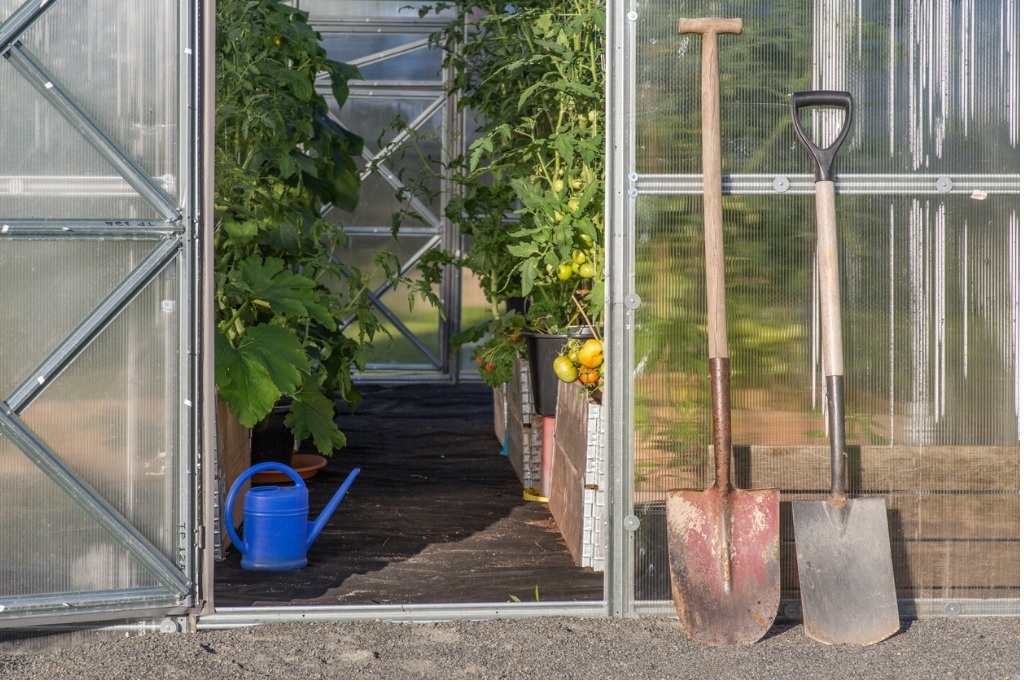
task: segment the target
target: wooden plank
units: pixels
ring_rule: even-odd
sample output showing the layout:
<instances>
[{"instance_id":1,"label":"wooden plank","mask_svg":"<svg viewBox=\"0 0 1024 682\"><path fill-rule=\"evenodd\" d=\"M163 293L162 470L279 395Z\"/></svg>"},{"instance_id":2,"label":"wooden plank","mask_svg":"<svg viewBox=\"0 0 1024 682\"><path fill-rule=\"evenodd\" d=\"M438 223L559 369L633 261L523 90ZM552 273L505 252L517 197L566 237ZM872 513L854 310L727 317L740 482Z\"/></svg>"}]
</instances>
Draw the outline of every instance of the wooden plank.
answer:
<instances>
[{"instance_id":1,"label":"wooden plank","mask_svg":"<svg viewBox=\"0 0 1024 682\"><path fill-rule=\"evenodd\" d=\"M1020 479L1020 449L1012 446L873 446L849 445L848 449L848 490L852 492L865 491L926 490L935 491L1018 491ZM828 447L823 446L734 445L733 476L737 488L751 489L776 487L784 491L820 491L828 489L830 477ZM713 469L713 456L709 448L705 471L706 480L710 480Z\"/></svg>"},{"instance_id":2,"label":"wooden plank","mask_svg":"<svg viewBox=\"0 0 1024 682\"><path fill-rule=\"evenodd\" d=\"M902 590L945 590L954 593L963 588L1020 588L1019 542L975 542L950 540L930 542L895 542L892 547L893 566L897 589ZM780 560L782 568L782 587L785 591L798 589L795 548L793 541L781 541L780 546Z\"/></svg>"},{"instance_id":3,"label":"wooden plank","mask_svg":"<svg viewBox=\"0 0 1024 682\"><path fill-rule=\"evenodd\" d=\"M494 435L500 443L504 443L505 437L507 413L506 398L507 385L492 390L493 398L492 402Z\"/></svg>"},{"instance_id":4,"label":"wooden plank","mask_svg":"<svg viewBox=\"0 0 1024 682\"><path fill-rule=\"evenodd\" d=\"M542 419L532 419L532 415L524 412L527 404L532 405L532 399L526 393L530 391L526 362L520 358L516 358L513 378L506 386L506 402L505 423L508 429L508 445L507 456L517 476L525 488L540 486L540 451L542 435Z\"/></svg>"},{"instance_id":5,"label":"wooden plank","mask_svg":"<svg viewBox=\"0 0 1024 682\"><path fill-rule=\"evenodd\" d=\"M1015 494L958 495L934 494L894 493L885 496L891 541L948 539L961 540L1018 540L1020 533L1019 517L1020 513L1019 496ZM791 501L795 499L813 500L825 498L817 494L783 495L780 507L780 537L784 540L793 538Z\"/></svg>"},{"instance_id":6,"label":"wooden plank","mask_svg":"<svg viewBox=\"0 0 1024 682\"><path fill-rule=\"evenodd\" d=\"M998 540L955 538L927 540L909 538L890 531L894 570L898 595L902 597L925 596L951 598L980 597L1019 597L1020 574L1020 551L1019 532L1010 537ZM646 576L644 599L668 599L667 530L663 503L647 503L633 507L642 525L636 536L638 569ZM794 543L792 537L792 517L788 502L784 502L780 514L783 525L780 546L780 562L783 596L791 599L798 591L799 584ZM950 513L965 511L970 502L957 508L957 501L948 500ZM658 593L658 584L664 585L664 593ZM663 576L665 580L650 580L656 576ZM890 512L890 526L894 520Z\"/></svg>"},{"instance_id":7,"label":"wooden plank","mask_svg":"<svg viewBox=\"0 0 1024 682\"><path fill-rule=\"evenodd\" d=\"M583 526L583 492L582 473L576 469L565 448L566 443L555 440L553 448L552 475L552 482L549 506L554 520L566 543L575 564L581 566L582 556Z\"/></svg>"},{"instance_id":8,"label":"wooden plank","mask_svg":"<svg viewBox=\"0 0 1024 682\"><path fill-rule=\"evenodd\" d=\"M216 412L217 454L219 474L224 483L225 498L232 485L251 464L250 447L251 431L240 424L223 400L217 400ZM230 517L236 528L242 523L244 498L251 485L247 480L239 490ZM226 549L232 544L225 530L221 536L222 547Z\"/></svg>"},{"instance_id":9,"label":"wooden plank","mask_svg":"<svg viewBox=\"0 0 1024 682\"><path fill-rule=\"evenodd\" d=\"M572 462L574 469L581 473L586 470L587 460L589 400L585 389L579 383L569 384L560 381L554 436L555 441L563 444L565 454Z\"/></svg>"}]
</instances>

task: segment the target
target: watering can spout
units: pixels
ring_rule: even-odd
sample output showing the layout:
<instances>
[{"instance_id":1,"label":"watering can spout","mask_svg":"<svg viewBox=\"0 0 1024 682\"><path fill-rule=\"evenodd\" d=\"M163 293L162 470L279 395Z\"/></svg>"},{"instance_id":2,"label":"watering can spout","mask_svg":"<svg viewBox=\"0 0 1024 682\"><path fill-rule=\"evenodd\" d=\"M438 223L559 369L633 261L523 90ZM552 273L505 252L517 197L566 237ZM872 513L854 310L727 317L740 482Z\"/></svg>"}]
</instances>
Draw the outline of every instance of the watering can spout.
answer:
<instances>
[{"instance_id":1,"label":"watering can spout","mask_svg":"<svg viewBox=\"0 0 1024 682\"><path fill-rule=\"evenodd\" d=\"M315 521L309 523L306 542L307 551L323 529L330 518L351 486L357 475L361 472L359 468L355 467Z\"/></svg>"}]
</instances>

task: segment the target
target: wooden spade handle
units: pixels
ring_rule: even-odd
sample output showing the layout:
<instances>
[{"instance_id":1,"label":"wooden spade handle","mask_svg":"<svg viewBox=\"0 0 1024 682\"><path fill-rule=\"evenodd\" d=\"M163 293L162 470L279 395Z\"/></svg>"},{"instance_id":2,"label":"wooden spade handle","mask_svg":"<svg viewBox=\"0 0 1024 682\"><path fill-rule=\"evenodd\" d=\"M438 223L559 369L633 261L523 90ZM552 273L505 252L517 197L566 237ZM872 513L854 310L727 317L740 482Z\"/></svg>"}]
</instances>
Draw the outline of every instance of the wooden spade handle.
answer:
<instances>
[{"instance_id":1,"label":"wooden spade handle","mask_svg":"<svg viewBox=\"0 0 1024 682\"><path fill-rule=\"evenodd\" d=\"M709 356L709 375L711 387L712 431L716 473L715 486L726 498L732 487L730 474L731 442L730 371L727 336L722 203L719 72L717 37L719 33L741 33L742 19L720 19L716 18L682 19L678 22L678 33L700 33L702 37L702 61L701 94L703 195Z\"/></svg>"},{"instance_id":2,"label":"wooden spade handle","mask_svg":"<svg viewBox=\"0 0 1024 682\"><path fill-rule=\"evenodd\" d=\"M700 33L702 37L701 114L702 122L702 162L706 276L708 315L709 358L725 358L729 357L726 322L722 203L719 68L717 37L719 33L739 34L742 30L742 19L700 18L696 19L680 18L678 24L678 33Z\"/></svg>"}]
</instances>

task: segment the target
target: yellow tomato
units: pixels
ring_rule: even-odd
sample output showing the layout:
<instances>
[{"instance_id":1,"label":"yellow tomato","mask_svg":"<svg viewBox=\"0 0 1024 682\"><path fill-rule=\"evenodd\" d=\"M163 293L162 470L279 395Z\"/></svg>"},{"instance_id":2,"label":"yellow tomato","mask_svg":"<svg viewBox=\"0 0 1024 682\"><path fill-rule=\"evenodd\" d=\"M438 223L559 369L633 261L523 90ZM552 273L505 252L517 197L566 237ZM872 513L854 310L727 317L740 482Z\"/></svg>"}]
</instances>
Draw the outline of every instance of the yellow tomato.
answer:
<instances>
[{"instance_id":1,"label":"yellow tomato","mask_svg":"<svg viewBox=\"0 0 1024 682\"><path fill-rule=\"evenodd\" d=\"M578 357L579 363L583 366L589 368L598 368L603 362L603 342L597 339L588 339L580 350Z\"/></svg>"}]
</instances>

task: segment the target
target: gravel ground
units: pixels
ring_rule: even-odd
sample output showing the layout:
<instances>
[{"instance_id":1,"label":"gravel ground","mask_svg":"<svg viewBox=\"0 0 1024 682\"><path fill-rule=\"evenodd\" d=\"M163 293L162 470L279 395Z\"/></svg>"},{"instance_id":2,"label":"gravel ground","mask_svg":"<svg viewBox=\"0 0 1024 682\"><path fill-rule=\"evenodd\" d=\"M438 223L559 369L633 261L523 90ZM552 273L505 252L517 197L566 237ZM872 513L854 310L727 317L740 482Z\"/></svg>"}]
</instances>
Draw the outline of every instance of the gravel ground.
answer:
<instances>
[{"instance_id":1,"label":"gravel ground","mask_svg":"<svg viewBox=\"0 0 1024 682\"><path fill-rule=\"evenodd\" d=\"M528 619L421 623L369 622L291 623L183 634L154 634L71 646L43 652L0 655L0 677L10 679L656 679L1020 679L1020 620L1016 618L929 619L906 623L899 634L873 647L825 646L807 639L799 625L778 625L754 646L707 648L689 639L677 619L622 619L532 618Z\"/></svg>"}]
</instances>

